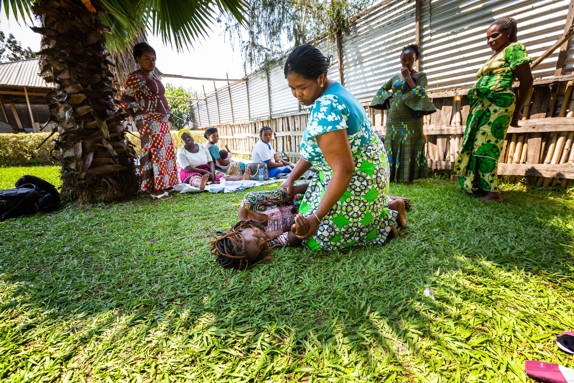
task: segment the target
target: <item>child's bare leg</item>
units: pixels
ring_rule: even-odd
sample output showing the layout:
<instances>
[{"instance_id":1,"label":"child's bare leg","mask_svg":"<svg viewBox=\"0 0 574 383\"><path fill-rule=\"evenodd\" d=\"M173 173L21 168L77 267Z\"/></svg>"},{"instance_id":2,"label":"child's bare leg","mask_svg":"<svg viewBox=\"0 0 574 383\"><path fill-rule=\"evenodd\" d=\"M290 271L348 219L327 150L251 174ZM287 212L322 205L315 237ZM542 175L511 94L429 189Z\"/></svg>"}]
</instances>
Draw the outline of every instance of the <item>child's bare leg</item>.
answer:
<instances>
[{"instance_id":1,"label":"child's bare leg","mask_svg":"<svg viewBox=\"0 0 574 383\"><path fill-rule=\"evenodd\" d=\"M403 200L405 204L405 208L407 212L412 210L411 200L409 198L397 196L390 196L388 197L392 200L401 199Z\"/></svg>"},{"instance_id":2,"label":"child's bare leg","mask_svg":"<svg viewBox=\"0 0 574 383\"><path fill-rule=\"evenodd\" d=\"M288 246L292 247L301 245L302 244L302 240L294 235L292 232L288 232L287 238L288 242Z\"/></svg>"},{"instance_id":3,"label":"child's bare leg","mask_svg":"<svg viewBox=\"0 0 574 383\"><path fill-rule=\"evenodd\" d=\"M389 240L398 237L398 232L397 225L392 225L391 228L391 230L388 235L387 240Z\"/></svg>"},{"instance_id":4,"label":"child's bare leg","mask_svg":"<svg viewBox=\"0 0 574 383\"><path fill-rule=\"evenodd\" d=\"M309 183L308 184L307 182L302 184L296 185L293 186L292 191L293 195L298 194L304 194L306 191L308 187Z\"/></svg>"},{"instance_id":5,"label":"child's bare leg","mask_svg":"<svg viewBox=\"0 0 574 383\"><path fill-rule=\"evenodd\" d=\"M388 205L389 208L398 212L397 219L397 226L400 228L405 228L407 225L407 217L406 212L405 203L403 199L398 198L396 199L391 199L391 200Z\"/></svg>"},{"instance_id":6,"label":"child's bare leg","mask_svg":"<svg viewBox=\"0 0 574 383\"><path fill-rule=\"evenodd\" d=\"M191 185L197 187L201 190L204 190L207 182L209 178L209 174L205 174L200 178L202 179L197 179L197 178L191 181Z\"/></svg>"},{"instance_id":7,"label":"child's bare leg","mask_svg":"<svg viewBox=\"0 0 574 383\"><path fill-rule=\"evenodd\" d=\"M249 180L251 175L251 171L249 167L247 166L243 175L242 179L245 180Z\"/></svg>"},{"instance_id":8,"label":"child's bare leg","mask_svg":"<svg viewBox=\"0 0 574 383\"><path fill-rule=\"evenodd\" d=\"M247 167L244 174L243 175L233 176L226 176L223 178L227 181L234 181L249 180L250 178L251 173L249 168Z\"/></svg>"}]
</instances>

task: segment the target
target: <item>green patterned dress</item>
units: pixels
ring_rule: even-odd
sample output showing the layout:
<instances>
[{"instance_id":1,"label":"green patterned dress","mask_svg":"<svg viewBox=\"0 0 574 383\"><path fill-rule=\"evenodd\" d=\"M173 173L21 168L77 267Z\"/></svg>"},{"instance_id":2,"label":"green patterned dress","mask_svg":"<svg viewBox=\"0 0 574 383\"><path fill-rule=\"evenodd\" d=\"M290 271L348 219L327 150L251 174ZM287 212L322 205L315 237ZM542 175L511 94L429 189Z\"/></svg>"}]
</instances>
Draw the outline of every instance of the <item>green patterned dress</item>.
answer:
<instances>
[{"instance_id":1,"label":"green patterned dress","mask_svg":"<svg viewBox=\"0 0 574 383\"><path fill-rule=\"evenodd\" d=\"M511 43L510 45L487 61L477 72L478 81L468 92L470 110L459 154L455 166L454 173L458 175L461 189L469 193L481 189L485 191L497 191L498 187L497 166L507 131L515 109L515 96L512 86L515 75L514 71L519 66L530 61L525 48L521 43Z\"/></svg>"},{"instance_id":2,"label":"green patterned dress","mask_svg":"<svg viewBox=\"0 0 574 383\"><path fill-rule=\"evenodd\" d=\"M390 180L397 182L409 182L419 178L427 177L427 164L424 150L425 140L423 133L423 122L422 111L427 114L437 111L426 93L427 79L425 74L421 72L412 76L417 87L411 89L408 84L400 73L395 75L380 88L371 102L371 107L377 109L388 109L385 139L385 148L388 155L390 166ZM414 111L418 112L416 117Z\"/></svg>"},{"instance_id":3,"label":"green patterned dress","mask_svg":"<svg viewBox=\"0 0 574 383\"><path fill-rule=\"evenodd\" d=\"M386 153L383 145L375 133L362 105L344 88L336 81L324 91L311 107L307 126L304 131L300 148L300 152L303 159L313 164L317 172L311 181L301 203L299 212L306 216L315 213L333 174L317 143L317 137L325 133L346 129L348 134L348 140L354 160L355 171L344 194L322 221L315 236L303 243L312 250L331 250L344 248L356 245L382 245L386 240L396 220L397 212L388 208L388 183L389 171Z\"/></svg>"}]
</instances>

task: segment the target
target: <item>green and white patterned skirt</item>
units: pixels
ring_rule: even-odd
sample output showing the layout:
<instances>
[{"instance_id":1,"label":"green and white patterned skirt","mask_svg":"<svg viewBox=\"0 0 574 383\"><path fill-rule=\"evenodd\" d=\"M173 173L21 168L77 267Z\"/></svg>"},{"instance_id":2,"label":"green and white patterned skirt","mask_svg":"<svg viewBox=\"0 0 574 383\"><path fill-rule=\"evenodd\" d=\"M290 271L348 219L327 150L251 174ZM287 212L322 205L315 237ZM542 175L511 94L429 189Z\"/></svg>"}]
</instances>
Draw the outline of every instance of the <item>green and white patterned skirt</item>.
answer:
<instances>
[{"instance_id":1,"label":"green and white patterned skirt","mask_svg":"<svg viewBox=\"0 0 574 383\"><path fill-rule=\"evenodd\" d=\"M382 142L375 136L369 143L353 154L355 165L355 172L346 191L327 216L322 221L315 236L304 242L307 247L313 250L332 250L363 245L383 245L396 221L397 212L388 208L388 202L389 168L387 156ZM320 168L312 180L303 198L299 211L304 215L313 214L317 209L333 173L331 168Z\"/></svg>"}]
</instances>

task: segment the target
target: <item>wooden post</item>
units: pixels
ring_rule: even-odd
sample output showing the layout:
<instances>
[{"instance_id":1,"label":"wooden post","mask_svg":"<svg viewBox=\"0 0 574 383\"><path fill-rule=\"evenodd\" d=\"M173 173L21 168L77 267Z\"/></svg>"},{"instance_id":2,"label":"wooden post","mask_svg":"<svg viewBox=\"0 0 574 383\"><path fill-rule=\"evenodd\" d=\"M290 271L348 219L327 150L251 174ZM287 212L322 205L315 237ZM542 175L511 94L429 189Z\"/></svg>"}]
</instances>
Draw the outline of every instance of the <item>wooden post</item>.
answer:
<instances>
[{"instance_id":1,"label":"wooden post","mask_svg":"<svg viewBox=\"0 0 574 383\"><path fill-rule=\"evenodd\" d=\"M567 57L568 44L569 38L562 45L561 44L556 66L555 75L557 77L562 75ZM564 35L568 35L569 32L574 24L574 0L571 0L568 10L564 31Z\"/></svg>"},{"instance_id":2,"label":"wooden post","mask_svg":"<svg viewBox=\"0 0 574 383\"><path fill-rule=\"evenodd\" d=\"M270 81L269 70L267 69L266 68L265 73L267 81L268 101L269 119L273 118L272 117L272 99Z\"/></svg>"},{"instance_id":3,"label":"wooden post","mask_svg":"<svg viewBox=\"0 0 574 383\"><path fill-rule=\"evenodd\" d=\"M17 112L14 104L13 101L10 101L10 107L13 114L16 122L18 126L20 132L24 130L21 122Z\"/></svg>"},{"instance_id":4,"label":"wooden post","mask_svg":"<svg viewBox=\"0 0 574 383\"><path fill-rule=\"evenodd\" d=\"M232 119L232 122L235 123L234 112L233 108L233 104L232 95L230 87L231 87L229 80L228 74L226 72L227 82L227 87L229 96Z\"/></svg>"},{"instance_id":5,"label":"wooden post","mask_svg":"<svg viewBox=\"0 0 574 383\"><path fill-rule=\"evenodd\" d=\"M246 85L247 106L248 112L248 121L251 121L250 99L249 88L249 79L248 77L245 85Z\"/></svg>"},{"instance_id":6,"label":"wooden post","mask_svg":"<svg viewBox=\"0 0 574 383\"><path fill-rule=\"evenodd\" d=\"M211 122L209 110L207 98L205 90L205 86L203 85L202 85L204 97L206 107L206 111L208 120L208 124L210 127L211 123Z\"/></svg>"},{"instance_id":7,"label":"wooden post","mask_svg":"<svg viewBox=\"0 0 574 383\"><path fill-rule=\"evenodd\" d=\"M338 66L339 78L341 85L345 86L344 73L343 51L343 33L341 29L336 30L336 40L338 59Z\"/></svg>"},{"instance_id":8,"label":"wooden post","mask_svg":"<svg viewBox=\"0 0 574 383\"><path fill-rule=\"evenodd\" d=\"M5 108L1 98L0 99L0 106L2 110L4 118L6 123L10 123L9 122Z\"/></svg>"},{"instance_id":9,"label":"wooden post","mask_svg":"<svg viewBox=\"0 0 574 383\"><path fill-rule=\"evenodd\" d=\"M451 126L453 126L458 127L462 125L461 101L461 96L457 95L458 96L454 96L453 101L452 115Z\"/></svg>"},{"instance_id":10,"label":"wooden post","mask_svg":"<svg viewBox=\"0 0 574 383\"><path fill-rule=\"evenodd\" d=\"M218 95L218 94L215 81L213 81L214 91L215 96L216 100L217 111L218 119L218 124L220 124L222 123L221 119L220 106Z\"/></svg>"},{"instance_id":11,"label":"wooden post","mask_svg":"<svg viewBox=\"0 0 574 383\"><path fill-rule=\"evenodd\" d=\"M422 8L421 0L416 0L415 9L415 43L420 47L421 42L422 40L421 36L422 32L421 24ZM415 69L420 72L420 60L416 60L415 65Z\"/></svg>"},{"instance_id":12,"label":"wooden post","mask_svg":"<svg viewBox=\"0 0 574 383\"><path fill-rule=\"evenodd\" d=\"M33 131L36 131L34 124L34 119L30 103L28 95L27 88L25 87L23 87L28 110Z\"/></svg>"},{"instance_id":13,"label":"wooden post","mask_svg":"<svg viewBox=\"0 0 574 383\"><path fill-rule=\"evenodd\" d=\"M203 127L203 125L201 121L200 105L200 101L198 100L197 100L195 105L196 105L197 114L197 118L198 120L199 126Z\"/></svg>"}]
</instances>

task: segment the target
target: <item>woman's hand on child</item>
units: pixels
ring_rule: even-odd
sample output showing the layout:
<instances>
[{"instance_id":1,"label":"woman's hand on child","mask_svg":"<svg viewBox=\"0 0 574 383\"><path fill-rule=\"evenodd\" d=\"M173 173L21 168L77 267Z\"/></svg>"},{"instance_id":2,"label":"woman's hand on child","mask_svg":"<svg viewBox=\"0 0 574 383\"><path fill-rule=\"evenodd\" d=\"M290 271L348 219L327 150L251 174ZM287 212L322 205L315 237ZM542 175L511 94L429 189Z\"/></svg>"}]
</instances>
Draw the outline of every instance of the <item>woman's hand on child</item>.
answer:
<instances>
[{"instance_id":1,"label":"woman's hand on child","mask_svg":"<svg viewBox=\"0 0 574 383\"><path fill-rule=\"evenodd\" d=\"M295 217L295 221L291 229L292 233L297 237L301 239L308 239L314 235L317 231L319 226L319 222L314 216L306 217L301 214L297 214Z\"/></svg>"},{"instance_id":2,"label":"woman's hand on child","mask_svg":"<svg viewBox=\"0 0 574 383\"><path fill-rule=\"evenodd\" d=\"M290 200L294 199L293 198L293 190L294 182L292 181L288 178L280 185L279 189L284 191L287 195L287 199Z\"/></svg>"}]
</instances>

